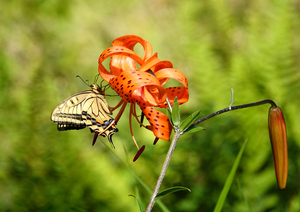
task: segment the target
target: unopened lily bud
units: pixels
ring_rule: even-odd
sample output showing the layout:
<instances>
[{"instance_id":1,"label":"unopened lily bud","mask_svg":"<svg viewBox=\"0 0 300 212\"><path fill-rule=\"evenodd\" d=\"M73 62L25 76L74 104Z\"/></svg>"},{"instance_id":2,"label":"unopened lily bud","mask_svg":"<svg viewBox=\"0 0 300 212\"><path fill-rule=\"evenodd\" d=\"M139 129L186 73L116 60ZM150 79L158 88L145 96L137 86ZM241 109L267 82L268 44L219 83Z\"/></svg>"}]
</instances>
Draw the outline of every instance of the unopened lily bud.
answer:
<instances>
[{"instance_id":1,"label":"unopened lily bud","mask_svg":"<svg viewBox=\"0 0 300 212\"><path fill-rule=\"evenodd\" d=\"M269 128L269 132L272 149L274 165L275 167L275 172L277 180L278 185L280 189L284 189L286 186L287 177L288 169L288 159L287 142L287 138L286 127L284 118L283 114L281 110L278 106L272 106L269 110L268 122Z\"/></svg>"}]
</instances>

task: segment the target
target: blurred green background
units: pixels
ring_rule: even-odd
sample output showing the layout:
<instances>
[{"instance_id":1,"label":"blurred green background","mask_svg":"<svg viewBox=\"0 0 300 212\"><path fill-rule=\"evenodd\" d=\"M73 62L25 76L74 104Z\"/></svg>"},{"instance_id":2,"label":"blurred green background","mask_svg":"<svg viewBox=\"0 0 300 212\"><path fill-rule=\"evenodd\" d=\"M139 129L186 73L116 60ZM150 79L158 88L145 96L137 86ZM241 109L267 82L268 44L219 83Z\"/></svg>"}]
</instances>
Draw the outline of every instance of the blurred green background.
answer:
<instances>
[{"instance_id":1,"label":"blurred green background","mask_svg":"<svg viewBox=\"0 0 300 212\"><path fill-rule=\"evenodd\" d=\"M50 121L50 115L55 106L67 97L78 92L89 89L76 75L93 82L97 69L98 56L119 36L135 34L150 42L161 60L170 60L176 68L185 73L189 81L190 101L180 107L184 117L201 107L203 116L228 106L230 99L230 87L235 89L235 105L270 99L274 100L284 111L287 126L289 157L289 170L287 188L282 191L278 189L275 177L267 125L268 105L226 113L201 124L207 130L181 137L176 149L161 189L179 185L189 187L193 192L178 192L161 199L170 211L212 211L236 156L244 141L249 140L223 211L291 211L300 211L299 183L300 179L299 160L300 134L300 0L249 1L241 0L178 1L164 0L145 1L135 0L130 1L116 0L107 1L23 0L2 0L0 4L0 109L0 211L139 211L136 202L129 194L139 195L146 206L150 196L121 161L127 163L148 186L153 190L170 143L162 140L153 146L154 135L134 124L134 133L140 145L146 145L146 150L136 163L131 162L136 150L129 132L127 110L118 124L119 132L113 138L116 148L112 150L107 140L100 137L95 146L91 146L93 135L87 130L60 132L56 130L56 125ZM118 101L119 97L107 97L109 104L114 106ZM156 205L153 211L161 211Z\"/></svg>"}]
</instances>

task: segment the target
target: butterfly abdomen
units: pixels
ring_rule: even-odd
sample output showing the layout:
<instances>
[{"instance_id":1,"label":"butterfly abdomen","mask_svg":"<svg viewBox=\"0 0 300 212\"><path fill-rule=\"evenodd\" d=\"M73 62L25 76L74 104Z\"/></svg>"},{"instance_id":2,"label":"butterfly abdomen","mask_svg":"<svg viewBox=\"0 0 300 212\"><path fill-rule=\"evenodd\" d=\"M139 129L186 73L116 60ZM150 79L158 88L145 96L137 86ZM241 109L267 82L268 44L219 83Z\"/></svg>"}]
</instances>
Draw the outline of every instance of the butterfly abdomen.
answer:
<instances>
[{"instance_id":1,"label":"butterfly abdomen","mask_svg":"<svg viewBox=\"0 0 300 212\"><path fill-rule=\"evenodd\" d=\"M85 124L83 125L65 124L59 124L58 123L57 128L59 131L74 130L77 130L85 128L86 126Z\"/></svg>"}]
</instances>

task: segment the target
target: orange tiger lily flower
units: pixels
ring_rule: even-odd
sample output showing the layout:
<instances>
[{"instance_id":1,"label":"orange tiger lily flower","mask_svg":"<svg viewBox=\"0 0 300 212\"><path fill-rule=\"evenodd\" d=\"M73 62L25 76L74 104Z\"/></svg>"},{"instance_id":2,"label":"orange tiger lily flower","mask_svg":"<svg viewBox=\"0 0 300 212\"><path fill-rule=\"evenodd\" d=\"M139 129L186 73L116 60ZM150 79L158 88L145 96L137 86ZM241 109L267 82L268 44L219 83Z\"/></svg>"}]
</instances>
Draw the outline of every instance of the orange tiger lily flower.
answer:
<instances>
[{"instance_id":1,"label":"orange tiger lily flower","mask_svg":"<svg viewBox=\"0 0 300 212\"><path fill-rule=\"evenodd\" d=\"M141 126L145 127L153 132L156 137L165 140L169 141L172 128L167 116L160 111L154 108L155 107L163 108L168 106L167 99L172 103L177 95L179 104L185 103L189 99L188 83L184 74L178 70L174 69L172 63L169 61L162 61L157 58L157 54L152 55L152 48L151 44L139 37L134 35L121 36L112 42L112 47L106 49L99 57L99 72L102 78L110 84L111 88L115 90L122 99L121 101L113 110L121 106L122 106L115 120L117 123L125 108L127 103L131 103L129 120L131 133L134 141L135 141L132 131L131 122L131 116L135 117ZM145 126L140 122L136 113L136 104L138 105L149 122L150 126ZM182 84L182 86L176 87L164 87L164 86L170 78L176 80ZM134 46L139 43L144 49L144 53L142 57L138 56L134 51ZM109 67L110 71L109 71L102 65L103 61L110 57L111 59ZM137 65L141 66L138 69Z\"/></svg>"}]
</instances>

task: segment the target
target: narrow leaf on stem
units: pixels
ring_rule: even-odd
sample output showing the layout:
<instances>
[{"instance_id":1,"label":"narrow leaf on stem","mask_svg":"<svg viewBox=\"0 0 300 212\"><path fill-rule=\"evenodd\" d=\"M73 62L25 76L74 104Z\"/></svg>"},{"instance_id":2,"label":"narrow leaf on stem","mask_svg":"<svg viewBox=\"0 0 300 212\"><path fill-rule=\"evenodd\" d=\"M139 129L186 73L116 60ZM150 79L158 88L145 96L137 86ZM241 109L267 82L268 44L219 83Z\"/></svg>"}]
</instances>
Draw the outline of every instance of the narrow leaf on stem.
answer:
<instances>
[{"instance_id":1,"label":"narrow leaf on stem","mask_svg":"<svg viewBox=\"0 0 300 212\"><path fill-rule=\"evenodd\" d=\"M231 89L231 97L229 107L230 111L231 109L232 104L233 106L234 100L234 91L232 87Z\"/></svg>"},{"instance_id":2,"label":"narrow leaf on stem","mask_svg":"<svg viewBox=\"0 0 300 212\"><path fill-rule=\"evenodd\" d=\"M174 125L172 118L172 113L168 108L167 110L167 114L170 122L173 127Z\"/></svg>"},{"instance_id":3,"label":"narrow leaf on stem","mask_svg":"<svg viewBox=\"0 0 300 212\"><path fill-rule=\"evenodd\" d=\"M138 204L140 211L140 212L144 212L145 210L144 206L140 200L134 195L131 194L127 196L129 196L134 197L136 200Z\"/></svg>"},{"instance_id":4,"label":"narrow leaf on stem","mask_svg":"<svg viewBox=\"0 0 300 212\"><path fill-rule=\"evenodd\" d=\"M177 187L172 187L165 190L161 192L156 195L156 200L168 194L170 194L178 191L185 190L186 190L190 192L192 191L190 189L186 187L176 186Z\"/></svg>"},{"instance_id":5,"label":"narrow leaf on stem","mask_svg":"<svg viewBox=\"0 0 300 212\"><path fill-rule=\"evenodd\" d=\"M205 130L205 128L198 126L194 125L196 126L193 126L189 128L185 131L183 132L186 133L192 133L197 132L201 130Z\"/></svg>"},{"instance_id":6,"label":"narrow leaf on stem","mask_svg":"<svg viewBox=\"0 0 300 212\"><path fill-rule=\"evenodd\" d=\"M172 120L175 127L178 127L180 124L180 114L178 100L176 96L173 103L172 114Z\"/></svg>"},{"instance_id":7,"label":"narrow leaf on stem","mask_svg":"<svg viewBox=\"0 0 300 212\"><path fill-rule=\"evenodd\" d=\"M183 132L189 128L191 124L197 120L199 115L201 111L201 109L193 113L183 121L180 125L180 130Z\"/></svg>"}]
</instances>

